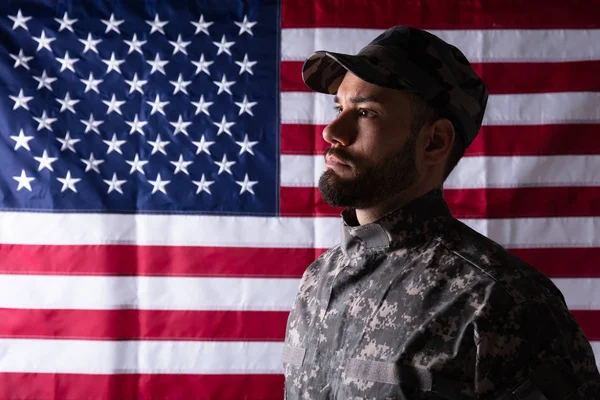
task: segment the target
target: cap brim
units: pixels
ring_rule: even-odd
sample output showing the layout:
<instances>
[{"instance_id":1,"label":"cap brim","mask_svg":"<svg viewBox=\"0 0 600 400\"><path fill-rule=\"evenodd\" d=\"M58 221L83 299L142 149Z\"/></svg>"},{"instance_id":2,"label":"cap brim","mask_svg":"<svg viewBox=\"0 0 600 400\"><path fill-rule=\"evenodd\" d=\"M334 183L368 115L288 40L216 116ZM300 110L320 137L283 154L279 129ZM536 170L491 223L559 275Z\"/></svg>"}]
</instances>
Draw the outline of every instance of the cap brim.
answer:
<instances>
[{"instance_id":1,"label":"cap brim","mask_svg":"<svg viewBox=\"0 0 600 400\"><path fill-rule=\"evenodd\" d=\"M308 57L305 61L303 66L302 75L303 80L308 87L315 91L328 94L335 94L339 87L347 71L349 71L364 81L375 84L380 84L380 82L376 82L371 78L379 76L378 70L368 59L364 57L325 51L317 51Z\"/></svg>"}]
</instances>

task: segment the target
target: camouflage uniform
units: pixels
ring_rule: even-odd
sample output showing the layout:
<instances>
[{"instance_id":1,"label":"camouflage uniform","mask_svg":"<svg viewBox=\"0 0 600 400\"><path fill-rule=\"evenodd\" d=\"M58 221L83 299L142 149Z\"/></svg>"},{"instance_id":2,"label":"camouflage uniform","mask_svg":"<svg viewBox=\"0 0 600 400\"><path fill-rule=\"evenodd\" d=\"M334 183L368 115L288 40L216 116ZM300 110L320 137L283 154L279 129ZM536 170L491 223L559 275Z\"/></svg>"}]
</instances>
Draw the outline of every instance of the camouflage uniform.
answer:
<instances>
[{"instance_id":1,"label":"camouflage uniform","mask_svg":"<svg viewBox=\"0 0 600 400\"><path fill-rule=\"evenodd\" d=\"M344 210L342 243L322 254L304 273L289 319L283 353L286 399L292 399L512 399L545 400L600 399L600 379L591 347L567 308L562 295L548 278L492 241L453 218L439 188L372 223L358 226L353 210Z\"/></svg>"}]
</instances>

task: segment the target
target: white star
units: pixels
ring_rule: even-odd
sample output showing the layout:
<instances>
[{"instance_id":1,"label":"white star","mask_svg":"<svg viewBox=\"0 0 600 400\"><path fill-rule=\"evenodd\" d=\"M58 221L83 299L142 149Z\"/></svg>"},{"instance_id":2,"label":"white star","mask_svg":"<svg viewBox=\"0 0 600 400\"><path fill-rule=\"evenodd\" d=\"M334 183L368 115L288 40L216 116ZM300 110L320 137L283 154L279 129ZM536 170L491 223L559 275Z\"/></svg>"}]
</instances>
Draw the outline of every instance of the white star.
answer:
<instances>
[{"instance_id":1,"label":"white star","mask_svg":"<svg viewBox=\"0 0 600 400\"><path fill-rule=\"evenodd\" d=\"M175 128L174 132L174 136L175 135L181 132L187 136L189 136L188 132L186 130L188 126L192 124L192 122L184 122L180 113L178 120L178 121L174 122L170 122L170 126L171 125Z\"/></svg>"},{"instance_id":2,"label":"white star","mask_svg":"<svg viewBox=\"0 0 600 400\"><path fill-rule=\"evenodd\" d=\"M109 20L102 20L102 21L107 27L105 31L106 34L112 30L113 30L119 34L120 34L119 25L120 25L125 22L123 21L125 20L116 20L114 14L115 13L111 13L111 16Z\"/></svg>"},{"instance_id":3,"label":"white star","mask_svg":"<svg viewBox=\"0 0 600 400\"><path fill-rule=\"evenodd\" d=\"M52 50L49 44L56 40L56 38L51 38L46 36L45 34L45 30L42 30L41 35L40 37L32 37L37 43L38 41L38 46L36 50L38 52L42 49L44 48L51 52L52 52Z\"/></svg>"},{"instance_id":4,"label":"white star","mask_svg":"<svg viewBox=\"0 0 600 400\"><path fill-rule=\"evenodd\" d=\"M219 55L222 53L227 53L228 55L232 55L232 54L229 49L229 48L235 44L235 41L229 42L226 41L225 35L223 35L221 41L222 42L213 42L214 45L218 47L217 55Z\"/></svg>"},{"instance_id":5,"label":"white star","mask_svg":"<svg viewBox=\"0 0 600 400\"><path fill-rule=\"evenodd\" d=\"M124 103L125 105L125 101L118 101L115 94L113 94L111 99L112 100L108 101L103 100L102 102L108 106L108 109L106 113L107 115L111 113L111 112L115 112L119 114L120 115L122 115L120 108Z\"/></svg>"},{"instance_id":6,"label":"white star","mask_svg":"<svg viewBox=\"0 0 600 400\"><path fill-rule=\"evenodd\" d=\"M240 30L238 35L242 35L245 32L250 33L248 34L253 35L253 33L250 29L258 22L249 22L247 16L246 14L242 22L234 22L239 28L240 26Z\"/></svg>"},{"instance_id":7,"label":"white star","mask_svg":"<svg viewBox=\"0 0 600 400\"><path fill-rule=\"evenodd\" d=\"M23 51L21 48L18 55L9 54L11 55L9 56L15 60L14 68L21 66L28 70L30 69L27 63L33 58L32 56L28 57L24 55Z\"/></svg>"},{"instance_id":8,"label":"white star","mask_svg":"<svg viewBox=\"0 0 600 400\"><path fill-rule=\"evenodd\" d=\"M128 133L131 135L136 132L138 132L142 135L144 135L143 129L142 129L147 123L147 121L140 121L138 118L138 114L136 114L134 118L134 121L131 122L125 121L131 128L130 132Z\"/></svg>"},{"instance_id":9,"label":"white star","mask_svg":"<svg viewBox=\"0 0 600 400\"><path fill-rule=\"evenodd\" d=\"M136 72L132 80L125 80L125 81L130 87L129 94L133 93L134 91L138 91L143 95L144 93L142 87L148 82L145 80L138 80L138 77Z\"/></svg>"},{"instance_id":10,"label":"white star","mask_svg":"<svg viewBox=\"0 0 600 400\"><path fill-rule=\"evenodd\" d=\"M158 191L163 192L161 193L167 194L166 191L166 185L170 183L169 179L164 181L161 179L160 173L158 173L157 176L156 180L152 181L152 180L147 181L153 185L153 189L151 193L153 194Z\"/></svg>"},{"instance_id":11,"label":"white star","mask_svg":"<svg viewBox=\"0 0 600 400\"><path fill-rule=\"evenodd\" d=\"M253 186L257 184L259 182L257 181L250 181L247 173L245 176L244 181L236 181L237 184L241 186L241 189L239 194L242 194L247 191L254 195Z\"/></svg>"},{"instance_id":12,"label":"white star","mask_svg":"<svg viewBox=\"0 0 600 400\"><path fill-rule=\"evenodd\" d=\"M157 151L162 153L165 155L167 155L165 148L169 143L170 145L170 141L161 141L160 136L161 135L158 135L156 141L149 141L147 142L153 146L152 152L151 150L151 155L155 154Z\"/></svg>"},{"instance_id":13,"label":"white star","mask_svg":"<svg viewBox=\"0 0 600 400\"><path fill-rule=\"evenodd\" d=\"M214 141L206 141L204 135L202 135L200 141L192 141L192 142L197 148L196 155L201 154L199 153L203 152L207 154L210 155L209 147L215 143Z\"/></svg>"},{"instance_id":14,"label":"white star","mask_svg":"<svg viewBox=\"0 0 600 400\"><path fill-rule=\"evenodd\" d=\"M70 58L69 55L68 51L67 51L64 58L60 58L58 57L55 59L61 63L61 68L59 72L61 72L68 68L70 70L75 73L74 64L80 60L76 58Z\"/></svg>"},{"instance_id":15,"label":"white star","mask_svg":"<svg viewBox=\"0 0 600 400\"><path fill-rule=\"evenodd\" d=\"M18 136L10 136L11 139L16 141L16 143L14 149L15 151L22 147L30 151L31 151L28 142L34 139L34 136L25 136L23 130L24 129L21 129Z\"/></svg>"},{"instance_id":16,"label":"white star","mask_svg":"<svg viewBox=\"0 0 600 400\"><path fill-rule=\"evenodd\" d=\"M142 174L146 174L143 170L144 165L148 163L148 161L140 160L138 154L136 154L133 160L125 162L131 166L130 172L128 173L132 174L137 171L141 173Z\"/></svg>"},{"instance_id":17,"label":"white star","mask_svg":"<svg viewBox=\"0 0 600 400\"><path fill-rule=\"evenodd\" d=\"M208 110L209 107L215 103L211 102L206 102L204 99L203 95L201 95L200 100L197 102L192 102L192 104L196 106L196 110L195 115L198 115L199 113L203 113L209 116L210 116L210 114Z\"/></svg>"},{"instance_id":18,"label":"white star","mask_svg":"<svg viewBox=\"0 0 600 400\"><path fill-rule=\"evenodd\" d=\"M232 134L229 129L231 127L236 124L234 123L236 122L227 122L226 117L224 114L220 123L214 122L212 123L215 125L220 128L219 129L216 135L219 135L224 132L231 136L232 136Z\"/></svg>"},{"instance_id":19,"label":"white star","mask_svg":"<svg viewBox=\"0 0 600 400\"><path fill-rule=\"evenodd\" d=\"M25 188L30 191L32 191L32 188L30 183L35 180L35 178L27 176L25 171L23 168L20 176L15 176L12 178L18 182L17 192L18 191L19 191L23 188Z\"/></svg>"},{"instance_id":20,"label":"white star","mask_svg":"<svg viewBox=\"0 0 600 400\"><path fill-rule=\"evenodd\" d=\"M61 187L61 192L63 192L68 189L72 190L72 191L77 193L76 189L75 184L79 182L82 179L76 178L72 178L71 175L70 171L67 171L65 178L57 178L57 180L63 184L62 189Z\"/></svg>"},{"instance_id":21,"label":"white star","mask_svg":"<svg viewBox=\"0 0 600 400\"><path fill-rule=\"evenodd\" d=\"M76 151L74 147L74 145L80 141L80 139L75 139L71 138L70 133L71 132L67 131L64 139L58 138L57 139L62 145L60 150L63 151L69 150L75 153L76 153Z\"/></svg>"},{"instance_id":22,"label":"white star","mask_svg":"<svg viewBox=\"0 0 600 400\"><path fill-rule=\"evenodd\" d=\"M229 87L233 85L237 82L233 81L227 81L226 79L226 75L224 74L221 81L213 81L213 83L219 87L217 94L218 95L224 92L228 93L228 94L232 95L232 93Z\"/></svg>"},{"instance_id":23,"label":"white star","mask_svg":"<svg viewBox=\"0 0 600 400\"><path fill-rule=\"evenodd\" d=\"M106 73L107 74L114 70L121 74L120 65L121 64L125 62L124 60L118 60L115 58L115 54L113 51L109 60L102 60L108 67Z\"/></svg>"},{"instance_id":24,"label":"white star","mask_svg":"<svg viewBox=\"0 0 600 400\"><path fill-rule=\"evenodd\" d=\"M39 124L37 128L37 131L41 131L43 129L47 129L52 132L51 124L55 122L56 122L57 118L49 118L47 115L46 111L44 110L42 115L40 118L34 117L32 118Z\"/></svg>"},{"instance_id":25,"label":"white star","mask_svg":"<svg viewBox=\"0 0 600 400\"><path fill-rule=\"evenodd\" d=\"M215 62L211 61L206 61L204 58L204 54L201 54L199 61L192 61L192 65L193 63L197 68L195 72L195 74L197 74L201 72L203 72L210 76L210 72L208 68L208 67Z\"/></svg>"},{"instance_id":26,"label":"white star","mask_svg":"<svg viewBox=\"0 0 600 400\"><path fill-rule=\"evenodd\" d=\"M150 34L154 33L156 30L164 35L165 33L163 29L163 28L167 23L168 25L168 21L160 21L158 13L157 15L156 13L154 21L146 21L152 28L150 32Z\"/></svg>"},{"instance_id":27,"label":"white star","mask_svg":"<svg viewBox=\"0 0 600 400\"><path fill-rule=\"evenodd\" d=\"M27 103L33 99L33 96L25 96L22 88L17 96L15 96L9 95L9 98L15 102L13 109L14 110L18 109L20 107L25 108L23 109L29 110L29 107Z\"/></svg>"},{"instance_id":28,"label":"white star","mask_svg":"<svg viewBox=\"0 0 600 400\"><path fill-rule=\"evenodd\" d=\"M240 155L241 155L245 152L247 152L253 155L254 155L254 153L252 147L259 143L258 141L249 141L248 135L246 134L243 142L240 142L236 141L235 143L241 147L239 154Z\"/></svg>"},{"instance_id":29,"label":"white star","mask_svg":"<svg viewBox=\"0 0 600 400\"><path fill-rule=\"evenodd\" d=\"M100 93L98 87L99 84L103 82L103 80L101 79L95 80L93 75L90 71L89 77L87 80L81 79L81 82L85 84L86 86L84 92L85 93L86 93L90 90L92 90L98 93Z\"/></svg>"},{"instance_id":30,"label":"white star","mask_svg":"<svg viewBox=\"0 0 600 400\"><path fill-rule=\"evenodd\" d=\"M158 93L155 98L154 102L148 101L146 103L152 106L151 115L152 115L156 112L160 112L161 114L166 115L164 110L163 107L169 104L169 101L167 101L161 102Z\"/></svg>"},{"instance_id":31,"label":"white star","mask_svg":"<svg viewBox=\"0 0 600 400\"><path fill-rule=\"evenodd\" d=\"M175 88L173 94L175 94L181 91L182 92L189 95L186 88L190 83L191 85L191 81L184 81L181 74L180 73L177 81L170 81L170 82Z\"/></svg>"},{"instance_id":32,"label":"white star","mask_svg":"<svg viewBox=\"0 0 600 400\"><path fill-rule=\"evenodd\" d=\"M93 115L91 112L89 118L86 122L86 120L80 120L86 127L84 133L88 133L90 131L96 132L96 133L100 134L98 127L105 121L101 120L95 120Z\"/></svg>"},{"instance_id":33,"label":"white star","mask_svg":"<svg viewBox=\"0 0 600 400\"><path fill-rule=\"evenodd\" d=\"M81 39L77 39L85 46L83 52L84 53L85 53L91 50L92 51L98 54L99 54L98 50L95 46L100 43L101 39L94 40L91 34L89 32L86 40Z\"/></svg>"},{"instance_id":34,"label":"white star","mask_svg":"<svg viewBox=\"0 0 600 400\"><path fill-rule=\"evenodd\" d=\"M182 53L187 55L188 54L186 48L191 42L191 41L184 42L181 37L181 35L178 35L177 41L169 41L169 42L174 48L172 55L173 54L174 55L179 52L183 52Z\"/></svg>"},{"instance_id":35,"label":"white star","mask_svg":"<svg viewBox=\"0 0 600 400\"><path fill-rule=\"evenodd\" d=\"M194 184L198 186L196 193L197 194L201 193L203 191L209 194L211 194L209 187L215 182L213 181L209 181L205 180L205 176L203 173L200 181L192 181Z\"/></svg>"},{"instance_id":36,"label":"white star","mask_svg":"<svg viewBox=\"0 0 600 400\"><path fill-rule=\"evenodd\" d=\"M208 27L209 27L214 23L212 22L208 22L204 21L204 18L202 14L198 22L191 22L196 28L196 30L194 34L196 35L201 32L207 34L205 35L209 35Z\"/></svg>"},{"instance_id":37,"label":"white star","mask_svg":"<svg viewBox=\"0 0 600 400\"><path fill-rule=\"evenodd\" d=\"M65 96L64 100L56 99L61 105L60 113L66 110L70 111L75 114L76 114L74 107L80 100L70 99L70 95L68 91Z\"/></svg>"},{"instance_id":38,"label":"white star","mask_svg":"<svg viewBox=\"0 0 600 400\"><path fill-rule=\"evenodd\" d=\"M110 140L103 140L103 142L109 146L108 151L107 149L107 154L112 153L110 152L115 151L121 154L123 154L121 148L120 148L125 142L126 144L126 140L117 140L116 134L113 134L112 139Z\"/></svg>"},{"instance_id":39,"label":"white star","mask_svg":"<svg viewBox=\"0 0 600 400\"><path fill-rule=\"evenodd\" d=\"M65 12L62 19L56 18L55 19L56 22L60 23L60 26L58 30L59 32L65 29L70 30L68 31L74 32L73 28L72 27L73 24L79 20L76 19L70 20L67 12Z\"/></svg>"},{"instance_id":40,"label":"white star","mask_svg":"<svg viewBox=\"0 0 600 400\"><path fill-rule=\"evenodd\" d=\"M240 106L240 110L238 115L242 115L243 113L247 113L252 116L253 116L251 109L253 107L258 103L256 102L248 102L247 96L245 94L242 102L235 102L235 103L239 108Z\"/></svg>"},{"instance_id":41,"label":"white star","mask_svg":"<svg viewBox=\"0 0 600 400\"><path fill-rule=\"evenodd\" d=\"M16 28L21 27L26 30L28 31L28 27L26 26L26 22L28 22L33 17L24 17L22 14L20 9L19 9L16 16L9 16L9 17L14 23L12 29L12 30L16 30Z\"/></svg>"},{"instance_id":42,"label":"white star","mask_svg":"<svg viewBox=\"0 0 600 400\"><path fill-rule=\"evenodd\" d=\"M51 91L52 91L52 89L51 84L57 80L57 78L53 77L48 77L45 70L43 70L43 74L39 77L33 76L34 79L39 83L36 89L39 90L45 87L46 88Z\"/></svg>"},{"instance_id":43,"label":"white star","mask_svg":"<svg viewBox=\"0 0 600 400\"><path fill-rule=\"evenodd\" d=\"M193 161L184 161L183 156L184 155L180 155L178 161L171 161L170 163L174 165L175 167L174 175L180 172L187 174L185 175L189 175L189 171L187 169L189 165L193 163Z\"/></svg>"},{"instance_id":44,"label":"white star","mask_svg":"<svg viewBox=\"0 0 600 400\"><path fill-rule=\"evenodd\" d=\"M98 173L100 173L99 166L101 164L105 161L100 159L96 160L93 153L91 153L89 158L88 160L84 159L80 160L85 164L86 164L85 172L92 170Z\"/></svg>"},{"instance_id":45,"label":"white star","mask_svg":"<svg viewBox=\"0 0 600 400\"><path fill-rule=\"evenodd\" d=\"M168 60L162 61L160 58L159 54L157 53L155 57L154 61L148 61L146 62L152 66L152 69L150 73L151 74L152 74L156 71L157 71L165 75L166 75L164 68L168 63Z\"/></svg>"},{"instance_id":46,"label":"white star","mask_svg":"<svg viewBox=\"0 0 600 400\"><path fill-rule=\"evenodd\" d=\"M139 41L136 34L134 34L132 40L130 41L125 40L124 42L129 45L129 47L128 54L129 54L135 51L143 55L141 48L147 41Z\"/></svg>"},{"instance_id":47,"label":"white star","mask_svg":"<svg viewBox=\"0 0 600 400\"><path fill-rule=\"evenodd\" d=\"M253 76L253 72L251 68L258 62L254 61L250 61L248 60L248 56L246 53L242 62L236 61L235 63L240 66L240 70L239 72L240 76L243 72L247 72Z\"/></svg>"},{"instance_id":48,"label":"white star","mask_svg":"<svg viewBox=\"0 0 600 400\"><path fill-rule=\"evenodd\" d=\"M52 165L52 163L59 159L56 157L49 157L46 150L44 150L42 157L34 157L35 160L39 162L38 171L40 171L45 168L49 169L50 171L54 171Z\"/></svg>"},{"instance_id":49,"label":"white star","mask_svg":"<svg viewBox=\"0 0 600 400\"><path fill-rule=\"evenodd\" d=\"M231 175L234 175L233 174L230 168L237 162L233 161L228 161L226 155L224 154L221 162L215 161L215 162L219 167L218 175L219 175L223 172L227 172Z\"/></svg>"},{"instance_id":50,"label":"white star","mask_svg":"<svg viewBox=\"0 0 600 400\"><path fill-rule=\"evenodd\" d=\"M112 191L116 191L120 193L121 194L123 194L123 191L121 187L125 182L126 184L126 180L118 180L117 178L117 174L115 173L114 172L111 180L103 180L105 183L109 185L108 192L106 193L111 193Z\"/></svg>"}]
</instances>

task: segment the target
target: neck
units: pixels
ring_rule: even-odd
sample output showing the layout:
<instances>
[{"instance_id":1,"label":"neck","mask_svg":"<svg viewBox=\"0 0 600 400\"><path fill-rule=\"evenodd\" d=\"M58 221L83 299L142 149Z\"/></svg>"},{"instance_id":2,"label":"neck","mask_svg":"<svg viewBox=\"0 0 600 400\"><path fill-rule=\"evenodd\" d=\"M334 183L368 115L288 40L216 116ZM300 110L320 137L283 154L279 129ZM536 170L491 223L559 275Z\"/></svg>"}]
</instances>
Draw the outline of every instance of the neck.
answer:
<instances>
[{"instance_id":1,"label":"neck","mask_svg":"<svg viewBox=\"0 0 600 400\"><path fill-rule=\"evenodd\" d=\"M413 200L427 193L435 188L435 185L430 185L423 187L418 187L412 186L401 192L383 200L372 207L359 209L354 210L358 223L361 225L369 224L379 219L386 214L394 210L401 208Z\"/></svg>"}]
</instances>

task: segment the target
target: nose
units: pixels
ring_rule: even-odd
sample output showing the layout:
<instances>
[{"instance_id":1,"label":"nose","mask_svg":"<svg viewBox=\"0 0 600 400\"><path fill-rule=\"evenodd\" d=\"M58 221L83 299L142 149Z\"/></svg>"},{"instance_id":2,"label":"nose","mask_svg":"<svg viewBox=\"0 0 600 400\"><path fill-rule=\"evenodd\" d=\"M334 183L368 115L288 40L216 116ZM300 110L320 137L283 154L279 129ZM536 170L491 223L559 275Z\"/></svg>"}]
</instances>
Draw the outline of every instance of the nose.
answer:
<instances>
[{"instance_id":1,"label":"nose","mask_svg":"<svg viewBox=\"0 0 600 400\"><path fill-rule=\"evenodd\" d=\"M354 141L356 134L356 128L353 122L350 113L346 113L343 111L330 123L324 129L322 135L325 141L335 147L336 146L345 147L350 145Z\"/></svg>"}]
</instances>

